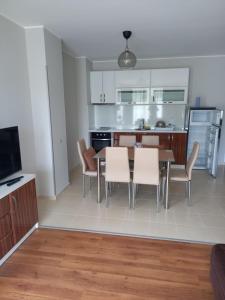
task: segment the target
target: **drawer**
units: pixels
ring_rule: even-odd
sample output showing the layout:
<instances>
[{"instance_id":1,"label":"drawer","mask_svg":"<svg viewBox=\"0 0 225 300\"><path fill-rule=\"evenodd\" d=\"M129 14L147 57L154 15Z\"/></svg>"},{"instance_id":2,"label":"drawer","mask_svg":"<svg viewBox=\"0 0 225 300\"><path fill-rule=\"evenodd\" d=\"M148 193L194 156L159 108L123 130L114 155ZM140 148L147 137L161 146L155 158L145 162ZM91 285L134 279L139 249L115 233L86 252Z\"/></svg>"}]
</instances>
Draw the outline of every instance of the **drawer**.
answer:
<instances>
[{"instance_id":1,"label":"drawer","mask_svg":"<svg viewBox=\"0 0 225 300\"><path fill-rule=\"evenodd\" d=\"M11 250L14 245L13 236L12 232L11 234L10 232L6 237L0 240L0 259L7 253Z\"/></svg>"},{"instance_id":2,"label":"drawer","mask_svg":"<svg viewBox=\"0 0 225 300\"><path fill-rule=\"evenodd\" d=\"M10 203L8 195L7 197L5 197L1 199L0 200L0 218L4 216L5 215L10 212Z\"/></svg>"},{"instance_id":3,"label":"drawer","mask_svg":"<svg viewBox=\"0 0 225 300\"><path fill-rule=\"evenodd\" d=\"M9 213L4 216L5 217L0 218L0 240L4 238L11 232L12 232L12 226L11 217Z\"/></svg>"}]
</instances>

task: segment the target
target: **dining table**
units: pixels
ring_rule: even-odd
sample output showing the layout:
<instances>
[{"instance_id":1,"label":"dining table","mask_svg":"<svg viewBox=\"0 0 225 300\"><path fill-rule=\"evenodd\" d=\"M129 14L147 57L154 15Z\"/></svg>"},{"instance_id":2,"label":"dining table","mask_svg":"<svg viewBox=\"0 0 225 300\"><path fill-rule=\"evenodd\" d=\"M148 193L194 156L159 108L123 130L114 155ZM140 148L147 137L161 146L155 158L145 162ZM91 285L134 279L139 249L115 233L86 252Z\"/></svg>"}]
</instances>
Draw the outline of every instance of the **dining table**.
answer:
<instances>
[{"instance_id":1,"label":"dining table","mask_svg":"<svg viewBox=\"0 0 225 300\"><path fill-rule=\"evenodd\" d=\"M173 151L170 149L163 149L159 146L159 162L161 162L165 163L166 167L166 184L165 199L164 204L166 210L169 206L168 202L169 186L169 178L170 166L172 162L175 162ZM97 152L93 157L93 158L97 160L97 203L101 203L101 161L105 161L106 151L106 147ZM129 161L134 161L134 157L135 147L127 147L128 149L128 157ZM150 146L146 146L144 147L152 148L154 148Z\"/></svg>"}]
</instances>

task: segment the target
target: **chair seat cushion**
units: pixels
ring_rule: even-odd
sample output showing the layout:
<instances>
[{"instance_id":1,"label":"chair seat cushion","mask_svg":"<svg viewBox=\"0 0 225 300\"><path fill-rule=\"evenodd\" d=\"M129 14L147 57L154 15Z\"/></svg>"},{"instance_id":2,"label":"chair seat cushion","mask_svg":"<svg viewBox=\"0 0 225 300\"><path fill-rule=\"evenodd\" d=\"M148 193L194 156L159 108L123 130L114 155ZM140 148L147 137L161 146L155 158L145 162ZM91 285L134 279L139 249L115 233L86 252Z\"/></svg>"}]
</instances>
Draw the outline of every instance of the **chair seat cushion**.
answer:
<instances>
[{"instance_id":1,"label":"chair seat cushion","mask_svg":"<svg viewBox=\"0 0 225 300\"><path fill-rule=\"evenodd\" d=\"M188 177L186 171L187 170L181 169L171 169L170 172L170 181L179 181L184 182L188 181Z\"/></svg>"},{"instance_id":2,"label":"chair seat cushion","mask_svg":"<svg viewBox=\"0 0 225 300\"><path fill-rule=\"evenodd\" d=\"M211 259L211 269L210 273L211 277L211 281L215 292L215 299L220 300L225 299L225 244L218 244L214 246L213 246L212 250Z\"/></svg>"},{"instance_id":3,"label":"chair seat cushion","mask_svg":"<svg viewBox=\"0 0 225 300\"><path fill-rule=\"evenodd\" d=\"M96 159L93 158L96 153L94 149L91 147L89 148L83 152L83 154L85 161L86 162L88 167L88 171L96 171L97 169L97 164Z\"/></svg>"}]
</instances>

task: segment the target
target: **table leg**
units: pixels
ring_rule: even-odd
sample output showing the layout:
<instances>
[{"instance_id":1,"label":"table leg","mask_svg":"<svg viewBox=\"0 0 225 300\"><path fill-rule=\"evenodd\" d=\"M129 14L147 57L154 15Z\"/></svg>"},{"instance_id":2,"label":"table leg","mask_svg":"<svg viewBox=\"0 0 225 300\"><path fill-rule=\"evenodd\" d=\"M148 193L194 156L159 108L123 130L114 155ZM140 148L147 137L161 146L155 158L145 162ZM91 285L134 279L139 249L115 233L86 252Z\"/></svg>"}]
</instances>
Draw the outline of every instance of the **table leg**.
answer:
<instances>
[{"instance_id":1,"label":"table leg","mask_svg":"<svg viewBox=\"0 0 225 300\"><path fill-rule=\"evenodd\" d=\"M167 169L166 184L166 195L165 204L165 208L168 209L168 200L169 186L169 179L170 165L170 161L168 161L167 164Z\"/></svg>"},{"instance_id":2,"label":"table leg","mask_svg":"<svg viewBox=\"0 0 225 300\"><path fill-rule=\"evenodd\" d=\"M98 189L97 194L97 203L100 203L101 201L101 190L100 175L100 160L98 157L97 162L97 191Z\"/></svg>"}]
</instances>

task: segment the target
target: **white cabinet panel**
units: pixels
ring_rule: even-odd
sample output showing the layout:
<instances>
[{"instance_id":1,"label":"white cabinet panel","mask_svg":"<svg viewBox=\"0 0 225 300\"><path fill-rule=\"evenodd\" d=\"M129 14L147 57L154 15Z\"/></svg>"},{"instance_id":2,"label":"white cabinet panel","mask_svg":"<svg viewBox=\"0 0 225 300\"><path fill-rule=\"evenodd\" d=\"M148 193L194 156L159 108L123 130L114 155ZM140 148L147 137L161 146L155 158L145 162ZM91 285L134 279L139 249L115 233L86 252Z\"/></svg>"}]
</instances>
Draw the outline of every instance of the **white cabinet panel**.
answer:
<instances>
[{"instance_id":1,"label":"white cabinet panel","mask_svg":"<svg viewBox=\"0 0 225 300\"><path fill-rule=\"evenodd\" d=\"M94 104L106 104L115 103L115 88L114 71L105 71L101 72L91 72L90 78L91 88L91 103Z\"/></svg>"},{"instance_id":2,"label":"white cabinet panel","mask_svg":"<svg viewBox=\"0 0 225 300\"><path fill-rule=\"evenodd\" d=\"M91 103L95 103L97 104L102 103L102 72L91 72L90 75L91 94Z\"/></svg>"},{"instance_id":3,"label":"white cabinet panel","mask_svg":"<svg viewBox=\"0 0 225 300\"><path fill-rule=\"evenodd\" d=\"M151 70L151 86L154 87L167 87L172 86L176 87L181 86L188 86L189 74L189 69L187 68L177 68L175 69L155 69Z\"/></svg>"},{"instance_id":4,"label":"white cabinet panel","mask_svg":"<svg viewBox=\"0 0 225 300\"><path fill-rule=\"evenodd\" d=\"M108 103L107 104L111 103L115 103L115 79L114 81L115 76L115 72L113 71L106 71L102 72L103 92L103 99L104 103Z\"/></svg>"},{"instance_id":5,"label":"white cabinet panel","mask_svg":"<svg viewBox=\"0 0 225 300\"><path fill-rule=\"evenodd\" d=\"M117 71L115 72L115 76L116 88L138 87L149 87L150 85L150 70L129 70L127 71Z\"/></svg>"}]
</instances>

